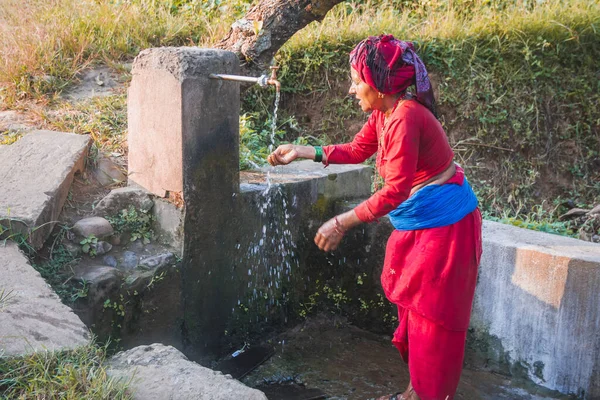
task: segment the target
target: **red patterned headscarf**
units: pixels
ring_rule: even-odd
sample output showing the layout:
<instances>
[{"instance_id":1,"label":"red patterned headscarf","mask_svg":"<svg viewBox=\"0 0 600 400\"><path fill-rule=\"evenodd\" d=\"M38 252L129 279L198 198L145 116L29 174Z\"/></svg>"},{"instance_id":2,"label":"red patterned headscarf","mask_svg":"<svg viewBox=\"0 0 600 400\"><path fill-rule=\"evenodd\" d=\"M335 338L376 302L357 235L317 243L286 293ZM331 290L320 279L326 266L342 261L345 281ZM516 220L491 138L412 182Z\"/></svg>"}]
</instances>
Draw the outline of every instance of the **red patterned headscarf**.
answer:
<instances>
[{"instance_id":1,"label":"red patterned headscarf","mask_svg":"<svg viewBox=\"0 0 600 400\"><path fill-rule=\"evenodd\" d=\"M359 43L350 54L350 64L359 74L361 79L370 86L384 94L391 94L404 93L408 87L414 84L416 88L416 99L435 114L435 102L432 87L425 66L416 53L412 43L398 40L391 35L382 35L377 37L372 35Z\"/></svg>"}]
</instances>

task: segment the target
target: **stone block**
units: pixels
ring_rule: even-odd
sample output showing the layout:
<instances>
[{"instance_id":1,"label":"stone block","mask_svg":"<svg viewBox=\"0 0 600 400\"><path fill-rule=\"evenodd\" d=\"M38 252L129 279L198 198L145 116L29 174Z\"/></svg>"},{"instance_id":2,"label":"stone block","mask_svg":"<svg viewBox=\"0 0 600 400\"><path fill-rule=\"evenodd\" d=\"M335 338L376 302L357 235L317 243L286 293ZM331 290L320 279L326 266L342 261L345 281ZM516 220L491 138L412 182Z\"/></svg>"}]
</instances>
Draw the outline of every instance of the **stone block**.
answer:
<instances>
[{"instance_id":1,"label":"stone block","mask_svg":"<svg viewBox=\"0 0 600 400\"><path fill-rule=\"evenodd\" d=\"M140 346L127 351L118 353L109 360L108 374L112 377L128 382L134 400L160 400L167 399L190 400L229 400L233 399L256 400L268 400L262 391L250 388L226 375L201 366L188 360L183 354L173 347L160 344L153 344L148 346Z\"/></svg>"},{"instance_id":2,"label":"stone block","mask_svg":"<svg viewBox=\"0 0 600 400\"><path fill-rule=\"evenodd\" d=\"M471 322L475 336L496 337L502 346L497 355L505 360L494 360L519 365L529 378L544 386L565 393L574 393L588 399L600 398L600 292L600 245L569 238L519 228L488 221L484 222L484 248L480 269Z\"/></svg>"},{"instance_id":3,"label":"stone block","mask_svg":"<svg viewBox=\"0 0 600 400\"><path fill-rule=\"evenodd\" d=\"M163 199L155 199L152 213L155 219L154 229L155 233L155 238L158 242L168 246L176 251L177 255L181 256L183 250L184 220L184 210L175 206L173 203Z\"/></svg>"},{"instance_id":4,"label":"stone block","mask_svg":"<svg viewBox=\"0 0 600 400\"><path fill-rule=\"evenodd\" d=\"M167 192L182 192L184 187L184 160L186 165L195 160L207 161L206 156L210 157L213 164L227 167L220 171L224 179L236 174L239 163L237 138L225 133L239 124L239 83L210 80L208 76L212 73L237 73L239 60L233 53L218 50L194 48L164 48L144 49L135 59L132 71L133 76L128 97L128 120L129 172L130 180L163 198ZM236 171L231 171L231 164L236 161ZM201 143L206 144L200 148L196 147ZM216 169L211 169L211 173L217 173Z\"/></svg>"},{"instance_id":5,"label":"stone block","mask_svg":"<svg viewBox=\"0 0 600 400\"><path fill-rule=\"evenodd\" d=\"M24 255L20 252L16 244L8 242L6 246L0 245L0 269L2 276L0 283L0 294L3 290L6 300L0 306L0 354L11 356L17 356L44 350L69 350L88 344L90 337L86 327L70 308L63 304L59 298L39 274L28 262Z\"/></svg>"},{"instance_id":6,"label":"stone block","mask_svg":"<svg viewBox=\"0 0 600 400\"><path fill-rule=\"evenodd\" d=\"M12 145L0 147L0 224L10 228L11 233L20 233L26 236L33 247L39 249L50 234L57 220L67 196L75 173L83 170L90 139L87 135L48 131L32 131Z\"/></svg>"}]
</instances>

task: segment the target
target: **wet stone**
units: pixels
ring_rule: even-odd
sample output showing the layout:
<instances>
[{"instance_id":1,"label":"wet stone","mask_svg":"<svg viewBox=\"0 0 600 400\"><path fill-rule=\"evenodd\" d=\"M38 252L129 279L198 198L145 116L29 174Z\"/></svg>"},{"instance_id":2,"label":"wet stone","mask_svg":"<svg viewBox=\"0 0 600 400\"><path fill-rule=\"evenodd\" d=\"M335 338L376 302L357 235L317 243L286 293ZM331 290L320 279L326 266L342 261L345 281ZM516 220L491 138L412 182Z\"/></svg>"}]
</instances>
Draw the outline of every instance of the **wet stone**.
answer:
<instances>
[{"instance_id":1,"label":"wet stone","mask_svg":"<svg viewBox=\"0 0 600 400\"><path fill-rule=\"evenodd\" d=\"M85 237L89 237L91 234L100 239L107 237L112 235L114 231L110 223L105 218L99 217L88 217L90 218L85 218L77 222L73 227L73 231L80 236Z\"/></svg>"},{"instance_id":2,"label":"wet stone","mask_svg":"<svg viewBox=\"0 0 600 400\"><path fill-rule=\"evenodd\" d=\"M103 262L107 265L111 267L115 268L118 266L118 262L116 258L114 256L110 255L107 255L103 257Z\"/></svg>"},{"instance_id":3,"label":"wet stone","mask_svg":"<svg viewBox=\"0 0 600 400\"><path fill-rule=\"evenodd\" d=\"M174 254L169 252L169 253L160 254L155 256L148 257L143 259L139 263L139 268L149 269L162 268L166 266L174 264L175 260Z\"/></svg>"},{"instance_id":4,"label":"wet stone","mask_svg":"<svg viewBox=\"0 0 600 400\"><path fill-rule=\"evenodd\" d=\"M139 258L137 254L135 252L131 251L125 251L122 256L120 263L119 263L122 268L129 269L133 269L137 267Z\"/></svg>"}]
</instances>

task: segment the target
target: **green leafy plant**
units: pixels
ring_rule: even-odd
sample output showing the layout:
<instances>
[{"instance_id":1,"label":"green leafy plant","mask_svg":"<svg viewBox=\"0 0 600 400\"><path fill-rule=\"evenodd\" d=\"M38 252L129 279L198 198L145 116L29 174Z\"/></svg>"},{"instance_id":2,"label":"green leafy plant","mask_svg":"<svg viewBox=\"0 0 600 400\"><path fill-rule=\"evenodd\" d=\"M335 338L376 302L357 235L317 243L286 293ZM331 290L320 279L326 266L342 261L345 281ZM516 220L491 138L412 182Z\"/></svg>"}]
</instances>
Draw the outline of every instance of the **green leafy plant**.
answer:
<instances>
[{"instance_id":1,"label":"green leafy plant","mask_svg":"<svg viewBox=\"0 0 600 400\"><path fill-rule=\"evenodd\" d=\"M131 235L131 242L140 239L146 244L149 243L152 238L154 233L151 227L154 220L154 217L146 211L138 210L132 205L125 209L121 210L117 215L108 218L108 220L114 228L115 232L120 233L129 232Z\"/></svg>"},{"instance_id":2,"label":"green leafy plant","mask_svg":"<svg viewBox=\"0 0 600 400\"><path fill-rule=\"evenodd\" d=\"M94 237L96 236L92 234L84 238L81 242L80 240L80 244L82 247L82 251L87 254L93 257L96 255L96 246L98 242L98 238Z\"/></svg>"}]
</instances>

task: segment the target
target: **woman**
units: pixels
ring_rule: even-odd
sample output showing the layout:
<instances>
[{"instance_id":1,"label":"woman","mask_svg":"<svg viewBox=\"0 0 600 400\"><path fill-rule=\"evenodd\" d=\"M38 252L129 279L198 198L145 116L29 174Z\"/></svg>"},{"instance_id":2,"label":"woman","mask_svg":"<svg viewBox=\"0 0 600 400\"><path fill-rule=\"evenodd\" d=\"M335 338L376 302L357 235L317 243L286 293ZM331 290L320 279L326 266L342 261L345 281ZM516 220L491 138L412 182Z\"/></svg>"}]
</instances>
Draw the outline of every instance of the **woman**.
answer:
<instances>
[{"instance_id":1,"label":"woman","mask_svg":"<svg viewBox=\"0 0 600 400\"><path fill-rule=\"evenodd\" d=\"M322 225L315 236L315 242L321 250L330 251L337 248L346 230L365 222L372 222L387 214L395 228L388 241L381 281L386 297L398 307L399 324L392 341L408 364L411 380L403 393L381 397L380 400L444 400L454 398L461 372L466 338L481 251L481 215L477 207L477 200L464 176L463 168L453 163L453 153L441 124L435 117L433 92L425 67L410 43L400 41L389 35L365 38L350 54L352 84L349 93L355 96L364 112L371 112L369 119L351 143L321 147L286 145L278 147L267 159L273 165L285 165L297 158L306 158L325 163L361 163L377 151L376 169L384 185L368 199L352 210L337 216ZM407 87L416 86L416 98L407 94Z\"/></svg>"}]
</instances>

